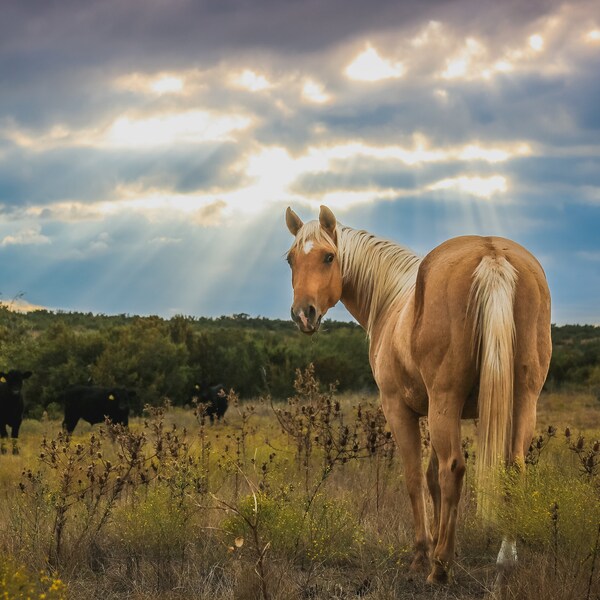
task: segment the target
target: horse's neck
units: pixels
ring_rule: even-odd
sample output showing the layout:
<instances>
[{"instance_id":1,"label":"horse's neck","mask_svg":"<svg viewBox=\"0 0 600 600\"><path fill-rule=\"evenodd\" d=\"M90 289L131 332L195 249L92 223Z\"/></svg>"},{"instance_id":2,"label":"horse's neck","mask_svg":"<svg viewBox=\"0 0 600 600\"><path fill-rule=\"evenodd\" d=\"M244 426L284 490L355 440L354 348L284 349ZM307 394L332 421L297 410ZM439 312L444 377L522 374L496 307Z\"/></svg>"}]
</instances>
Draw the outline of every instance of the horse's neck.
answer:
<instances>
[{"instance_id":1,"label":"horse's neck","mask_svg":"<svg viewBox=\"0 0 600 600\"><path fill-rule=\"evenodd\" d=\"M368 334L370 339L373 340L373 338L380 329L381 322L385 320L391 312L403 309L406 304L414 296L414 286L412 286L402 294L397 297L392 303L382 310L372 315L369 306L362 306L358 300L355 291L349 286L345 285L342 293L341 300L347 310L359 324Z\"/></svg>"},{"instance_id":2,"label":"horse's neck","mask_svg":"<svg viewBox=\"0 0 600 600\"><path fill-rule=\"evenodd\" d=\"M342 292L341 301L348 311L366 332L368 329L369 316L370 312L369 307L361 306L357 296L357 292L351 284L344 284Z\"/></svg>"},{"instance_id":3,"label":"horse's neck","mask_svg":"<svg viewBox=\"0 0 600 600\"><path fill-rule=\"evenodd\" d=\"M354 265L344 275L344 280L341 301L350 313L365 330L371 336L376 329L378 321L385 319L388 312L402 307L413 294L419 259L407 250L406 259L398 263L397 259L388 258L390 271L382 267L377 273L371 264L367 265L347 260L346 265ZM385 257L381 258L385 266Z\"/></svg>"}]
</instances>

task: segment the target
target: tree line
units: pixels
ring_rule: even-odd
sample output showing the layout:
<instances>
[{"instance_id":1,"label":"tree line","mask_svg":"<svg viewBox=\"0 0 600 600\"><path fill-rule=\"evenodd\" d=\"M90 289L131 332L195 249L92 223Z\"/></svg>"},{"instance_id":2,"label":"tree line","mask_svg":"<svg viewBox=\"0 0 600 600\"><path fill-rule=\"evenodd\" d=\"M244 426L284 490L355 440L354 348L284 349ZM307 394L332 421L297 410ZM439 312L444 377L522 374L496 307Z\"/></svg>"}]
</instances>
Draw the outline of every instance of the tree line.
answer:
<instances>
[{"instance_id":1,"label":"tree line","mask_svg":"<svg viewBox=\"0 0 600 600\"><path fill-rule=\"evenodd\" d=\"M291 322L241 314L216 318L193 317L180 315L167 319L156 316L106 315L89 313L38 311L22 314L0 306L0 371L15 368L32 370L34 374L27 383L26 401L28 416L39 417L46 406L58 401L66 385L90 383L107 386L117 385L137 389L139 401L138 412L144 404L159 405L167 398L175 405L189 404L195 383L222 384L228 389L233 387L242 399L270 393L276 400L292 396L295 371L313 362L316 376L325 385L337 382L341 391L368 391L376 389L368 362L368 343L364 331L355 323L325 321L322 332L312 337L302 336ZM552 326L554 349L547 387L559 387L569 385L600 389L600 327L588 325Z\"/></svg>"}]
</instances>

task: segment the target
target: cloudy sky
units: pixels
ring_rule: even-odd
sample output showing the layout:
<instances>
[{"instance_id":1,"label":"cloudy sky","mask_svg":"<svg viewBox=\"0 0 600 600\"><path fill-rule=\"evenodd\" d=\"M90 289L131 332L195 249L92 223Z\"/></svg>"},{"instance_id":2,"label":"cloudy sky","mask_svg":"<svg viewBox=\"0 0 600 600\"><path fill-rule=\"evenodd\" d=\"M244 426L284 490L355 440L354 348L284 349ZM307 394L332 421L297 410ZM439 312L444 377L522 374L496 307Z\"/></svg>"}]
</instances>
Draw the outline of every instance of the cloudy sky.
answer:
<instances>
[{"instance_id":1,"label":"cloudy sky","mask_svg":"<svg viewBox=\"0 0 600 600\"><path fill-rule=\"evenodd\" d=\"M9 300L22 291L29 302L55 309L114 313L211 316L236 313L287 318L291 297L289 270L282 257L292 240L284 225L284 208L290 204L303 219L315 218L320 203L332 207L341 222L394 239L422 255L447 238L463 234L493 234L513 238L533 251L545 267L553 296L553 322L600 323L600 7L596 0L562 3L545 0L444 0L424 2L393 0L8 0L2 3L0 27L0 300ZM342 307L334 309L333 318L349 318Z\"/></svg>"}]
</instances>

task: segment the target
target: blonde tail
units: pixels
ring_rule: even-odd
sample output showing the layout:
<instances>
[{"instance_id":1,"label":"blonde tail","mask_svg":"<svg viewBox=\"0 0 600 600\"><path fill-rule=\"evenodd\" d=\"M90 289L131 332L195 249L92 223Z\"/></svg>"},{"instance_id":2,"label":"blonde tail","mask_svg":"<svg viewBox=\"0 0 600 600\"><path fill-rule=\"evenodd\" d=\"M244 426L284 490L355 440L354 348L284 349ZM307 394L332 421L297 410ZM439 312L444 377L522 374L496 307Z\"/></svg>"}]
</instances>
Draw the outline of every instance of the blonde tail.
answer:
<instances>
[{"instance_id":1,"label":"blonde tail","mask_svg":"<svg viewBox=\"0 0 600 600\"><path fill-rule=\"evenodd\" d=\"M513 312L513 304L518 272L504 257L485 256L474 272L469 305L475 312L473 339L480 372L478 403L479 424L478 429L478 449L476 461L478 512L486 520L491 520L500 491L500 474L503 466L510 457L512 431L515 327Z\"/></svg>"}]
</instances>

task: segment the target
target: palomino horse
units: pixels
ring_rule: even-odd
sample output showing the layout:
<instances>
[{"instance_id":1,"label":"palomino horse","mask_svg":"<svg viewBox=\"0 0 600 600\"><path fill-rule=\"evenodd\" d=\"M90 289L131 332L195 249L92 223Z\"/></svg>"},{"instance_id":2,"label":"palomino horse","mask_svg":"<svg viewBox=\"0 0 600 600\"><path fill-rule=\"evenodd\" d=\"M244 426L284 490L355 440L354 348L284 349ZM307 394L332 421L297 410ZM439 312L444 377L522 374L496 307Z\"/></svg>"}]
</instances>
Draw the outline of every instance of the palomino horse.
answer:
<instances>
[{"instance_id":1,"label":"palomino horse","mask_svg":"<svg viewBox=\"0 0 600 600\"><path fill-rule=\"evenodd\" d=\"M431 567L428 582L447 582L454 558L457 511L466 466L461 445L461 418L479 418L477 465L480 509L492 511L490 499L498 488L502 464L513 465L521 473L535 427L537 400L546 377L551 354L549 290L542 267L530 253L515 242L497 237L464 236L445 241L422 259L399 245L362 231L339 225L332 211L322 205L318 221L304 222L288 207L285 221L295 240L288 254L294 294L291 316L303 333L312 334L318 330L323 315L340 300L367 332L370 342L370 364L380 392L384 413L403 457L406 483L413 510L416 537L415 554L411 568ZM430 533L425 507L419 416L427 415L432 449L426 479L433 503L433 525ZM501 570L513 566L517 558L515 540L505 537L496 562Z\"/></svg>"}]
</instances>

